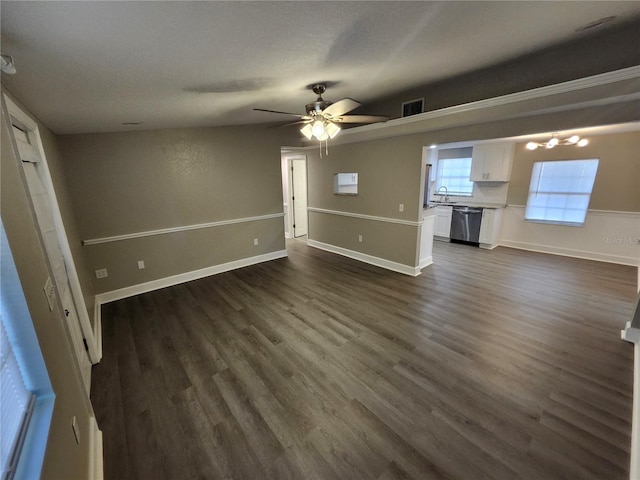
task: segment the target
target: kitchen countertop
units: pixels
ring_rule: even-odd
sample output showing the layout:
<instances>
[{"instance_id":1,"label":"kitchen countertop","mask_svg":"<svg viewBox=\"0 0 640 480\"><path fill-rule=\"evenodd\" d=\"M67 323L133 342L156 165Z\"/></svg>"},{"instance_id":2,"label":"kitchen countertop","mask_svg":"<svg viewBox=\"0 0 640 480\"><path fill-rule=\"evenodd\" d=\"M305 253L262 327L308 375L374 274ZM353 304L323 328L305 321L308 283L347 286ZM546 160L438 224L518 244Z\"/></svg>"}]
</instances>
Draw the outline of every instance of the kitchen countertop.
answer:
<instances>
[{"instance_id":1,"label":"kitchen countertop","mask_svg":"<svg viewBox=\"0 0 640 480\"><path fill-rule=\"evenodd\" d=\"M484 203L462 202L434 202L427 204L429 205L423 209L429 209L434 208L438 206L464 206L482 208L492 209L505 208L506 206L505 204L491 203Z\"/></svg>"}]
</instances>

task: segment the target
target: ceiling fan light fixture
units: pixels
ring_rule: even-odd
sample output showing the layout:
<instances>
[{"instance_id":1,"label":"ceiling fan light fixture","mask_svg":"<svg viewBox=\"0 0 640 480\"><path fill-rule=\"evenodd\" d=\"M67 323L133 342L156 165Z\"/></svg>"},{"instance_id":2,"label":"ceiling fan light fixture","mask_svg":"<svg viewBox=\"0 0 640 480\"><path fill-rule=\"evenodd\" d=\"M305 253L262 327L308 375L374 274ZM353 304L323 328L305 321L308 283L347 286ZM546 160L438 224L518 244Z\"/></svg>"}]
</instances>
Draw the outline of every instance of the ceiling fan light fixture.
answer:
<instances>
[{"instance_id":1,"label":"ceiling fan light fixture","mask_svg":"<svg viewBox=\"0 0 640 480\"><path fill-rule=\"evenodd\" d=\"M589 142L588 139L581 139L575 144L579 147L583 147L587 145L588 145Z\"/></svg>"},{"instance_id":2,"label":"ceiling fan light fixture","mask_svg":"<svg viewBox=\"0 0 640 480\"><path fill-rule=\"evenodd\" d=\"M325 130L329 137L329 138L333 139L341 130L341 128L336 125L336 124L332 122L328 122L326 126L325 125Z\"/></svg>"},{"instance_id":3,"label":"ceiling fan light fixture","mask_svg":"<svg viewBox=\"0 0 640 480\"><path fill-rule=\"evenodd\" d=\"M320 120L318 120L313 123L312 130L313 136L314 136L319 139L325 134L325 129L324 122Z\"/></svg>"},{"instance_id":4,"label":"ceiling fan light fixture","mask_svg":"<svg viewBox=\"0 0 640 480\"><path fill-rule=\"evenodd\" d=\"M313 129L311 124L307 124L299 131L309 140L311 140L313 136Z\"/></svg>"}]
</instances>

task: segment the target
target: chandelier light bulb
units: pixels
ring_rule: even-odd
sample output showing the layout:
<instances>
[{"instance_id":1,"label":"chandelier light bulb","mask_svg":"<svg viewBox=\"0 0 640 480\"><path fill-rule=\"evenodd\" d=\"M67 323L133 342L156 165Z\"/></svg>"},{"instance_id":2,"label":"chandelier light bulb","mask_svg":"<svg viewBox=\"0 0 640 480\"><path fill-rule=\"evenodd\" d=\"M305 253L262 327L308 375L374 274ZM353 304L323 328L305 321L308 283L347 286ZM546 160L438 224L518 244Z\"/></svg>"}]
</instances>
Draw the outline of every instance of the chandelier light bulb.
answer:
<instances>
[{"instance_id":1,"label":"chandelier light bulb","mask_svg":"<svg viewBox=\"0 0 640 480\"><path fill-rule=\"evenodd\" d=\"M329 138L333 139L341 130L341 128L336 125L336 124L332 122L328 122L326 126L325 125L325 130L329 137Z\"/></svg>"},{"instance_id":2,"label":"chandelier light bulb","mask_svg":"<svg viewBox=\"0 0 640 480\"><path fill-rule=\"evenodd\" d=\"M313 123L312 132L315 137L319 139L325 134L325 129L324 125L322 121L319 120Z\"/></svg>"},{"instance_id":3,"label":"chandelier light bulb","mask_svg":"<svg viewBox=\"0 0 640 480\"><path fill-rule=\"evenodd\" d=\"M557 134L554 134L548 141L544 142L537 142L531 141L526 144L525 148L532 151L538 148L543 147L547 149L551 149L557 146L575 146L582 147L586 146L590 142L586 139L582 139L577 135L573 135L570 137L562 139L558 138Z\"/></svg>"},{"instance_id":4,"label":"chandelier light bulb","mask_svg":"<svg viewBox=\"0 0 640 480\"><path fill-rule=\"evenodd\" d=\"M313 136L313 131L311 124L307 124L299 131L309 140L311 140Z\"/></svg>"}]
</instances>

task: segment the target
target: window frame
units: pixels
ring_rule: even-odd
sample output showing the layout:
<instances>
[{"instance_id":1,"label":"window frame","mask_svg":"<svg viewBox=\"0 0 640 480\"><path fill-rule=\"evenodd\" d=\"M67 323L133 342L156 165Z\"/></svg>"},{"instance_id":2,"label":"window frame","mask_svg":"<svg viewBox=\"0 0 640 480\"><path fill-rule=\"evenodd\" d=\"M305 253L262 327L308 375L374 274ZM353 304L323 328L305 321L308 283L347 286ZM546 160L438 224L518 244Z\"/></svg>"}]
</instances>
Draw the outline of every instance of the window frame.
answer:
<instances>
[{"instance_id":1,"label":"window frame","mask_svg":"<svg viewBox=\"0 0 640 480\"><path fill-rule=\"evenodd\" d=\"M544 160L533 162L530 180L524 214L524 222L564 226L581 227L585 224L587 215L600 161L599 158L586 158L582 159L554 160ZM564 191L558 190L561 177L550 175L544 176L544 165L552 165L556 167L560 163L565 164L574 163L577 167L582 166L582 175L574 174L565 177L567 183L561 185ZM566 216L570 211L579 212L581 221L567 220ZM547 200L546 205L532 203L532 198L539 195L545 196ZM563 219L557 219L549 218L549 211L561 211ZM575 201L578 197L582 197L584 206L576 206ZM543 217L532 214L536 210L543 211ZM566 205L574 198L574 205L570 207ZM541 189L542 182L547 184L546 189ZM586 181L589 189L583 188L587 185L580 185ZM592 172L584 173L591 168Z\"/></svg>"},{"instance_id":2,"label":"window frame","mask_svg":"<svg viewBox=\"0 0 640 480\"><path fill-rule=\"evenodd\" d=\"M36 395L28 426L23 433L22 447L12 472L7 478L40 478L52 419L55 397L35 330L2 221L0 219L0 286L2 293L0 300L0 315L8 337L11 343L23 374L26 389Z\"/></svg>"},{"instance_id":3,"label":"window frame","mask_svg":"<svg viewBox=\"0 0 640 480\"><path fill-rule=\"evenodd\" d=\"M472 165L472 147L462 147L460 148L447 148L439 150L437 156L437 166L436 171L434 195L442 195L437 193L442 186L447 187L447 197L462 197L466 198L474 196L475 182L470 180ZM445 178L464 179L469 183L470 190L464 191L450 190L446 183L443 185L443 171L447 162L457 161L455 160L468 160L468 172L461 176L449 177Z\"/></svg>"}]
</instances>

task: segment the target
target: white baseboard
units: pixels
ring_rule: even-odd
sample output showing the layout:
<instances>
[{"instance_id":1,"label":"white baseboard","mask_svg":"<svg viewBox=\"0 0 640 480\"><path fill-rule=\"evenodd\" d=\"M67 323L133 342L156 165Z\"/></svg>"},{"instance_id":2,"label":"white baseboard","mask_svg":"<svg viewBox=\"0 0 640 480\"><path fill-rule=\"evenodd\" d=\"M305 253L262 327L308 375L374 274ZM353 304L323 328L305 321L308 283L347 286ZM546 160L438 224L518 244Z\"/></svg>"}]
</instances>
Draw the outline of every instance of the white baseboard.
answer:
<instances>
[{"instance_id":1,"label":"white baseboard","mask_svg":"<svg viewBox=\"0 0 640 480\"><path fill-rule=\"evenodd\" d=\"M95 309L94 313L96 317L95 321L96 325L101 324L101 305L122 299L179 284L206 277L249 266L276 259L287 257L288 255L286 250L282 250L260 255L246 258L197 270L188 272L131 286L95 295Z\"/></svg>"},{"instance_id":2,"label":"white baseboard","mask_svg":"<svg viewBox=\"0 0 640 480\"><path fill-rule=\"evenodd\" d=\"M633 390L632 415L631 447L630 470L630 479L635 480L640 479L640 329L631 326L631 322L627 322L625 329L621 331L621 338L624 340L634 344L634 369L633 373L634 377Z\"/></svg>"},{"instance_id":3,"label":"white baseboard","mask_svg":"<svg viewBox=\"0 0 640 480\"><path fill-rule=\"evenodd\" d=\"M596 252L570 249L554 246L517 241L501 240L498 245L519 249L557 255L603 262L627 265L634 266L638 266L638 259L630 257L618 255L613 255Z\"/></svg>"},{"instance_id":4,"label":"white baseboard","mask_svg":"<svg viewBox=\"0 0 640 480\"><path fill-rule=\"evenodd\" d=\"M307 239L307 245L344 256L383 268L407 275L413 276L417 276L421 274L420 269L423 267L413 267L363 253L347 249L337 246L310 239Z\"/></svg>"},{"instance_id":5,"label":"white baseboard","mask_svg":"<svg viewBox=\"0 0 640 480\"><path fill-rule=\"evenodd\" d=\"M420 270L432 264L433 264L433 258L434 257L430 256L426 258L421 260L419 266Z\"/></svg>"},{"instance_id":6,"label":"white baseboard","mask_svg":"<svg viewBox=\"0 0 640 480\"><path fill-rule=\"evenodd\" d=\"M89 434L90 435L89 442L89 467L88 478L91 480L103 480L104 476L103 459L103 436L101 430L99 430L95 417L90 417Z\"/></svg>"},{"instance_id":7,"label":"white baseboard","mask_svg":"<svg viewBox=\"0 0 640 480\"><path fill-rule=\"evenodd\" d=\"M630 479L640 479L640 343L636 343L634 347L634 380L633 395L632 418L631 448L630 471Z\"/></svg>"}]
</instances>

